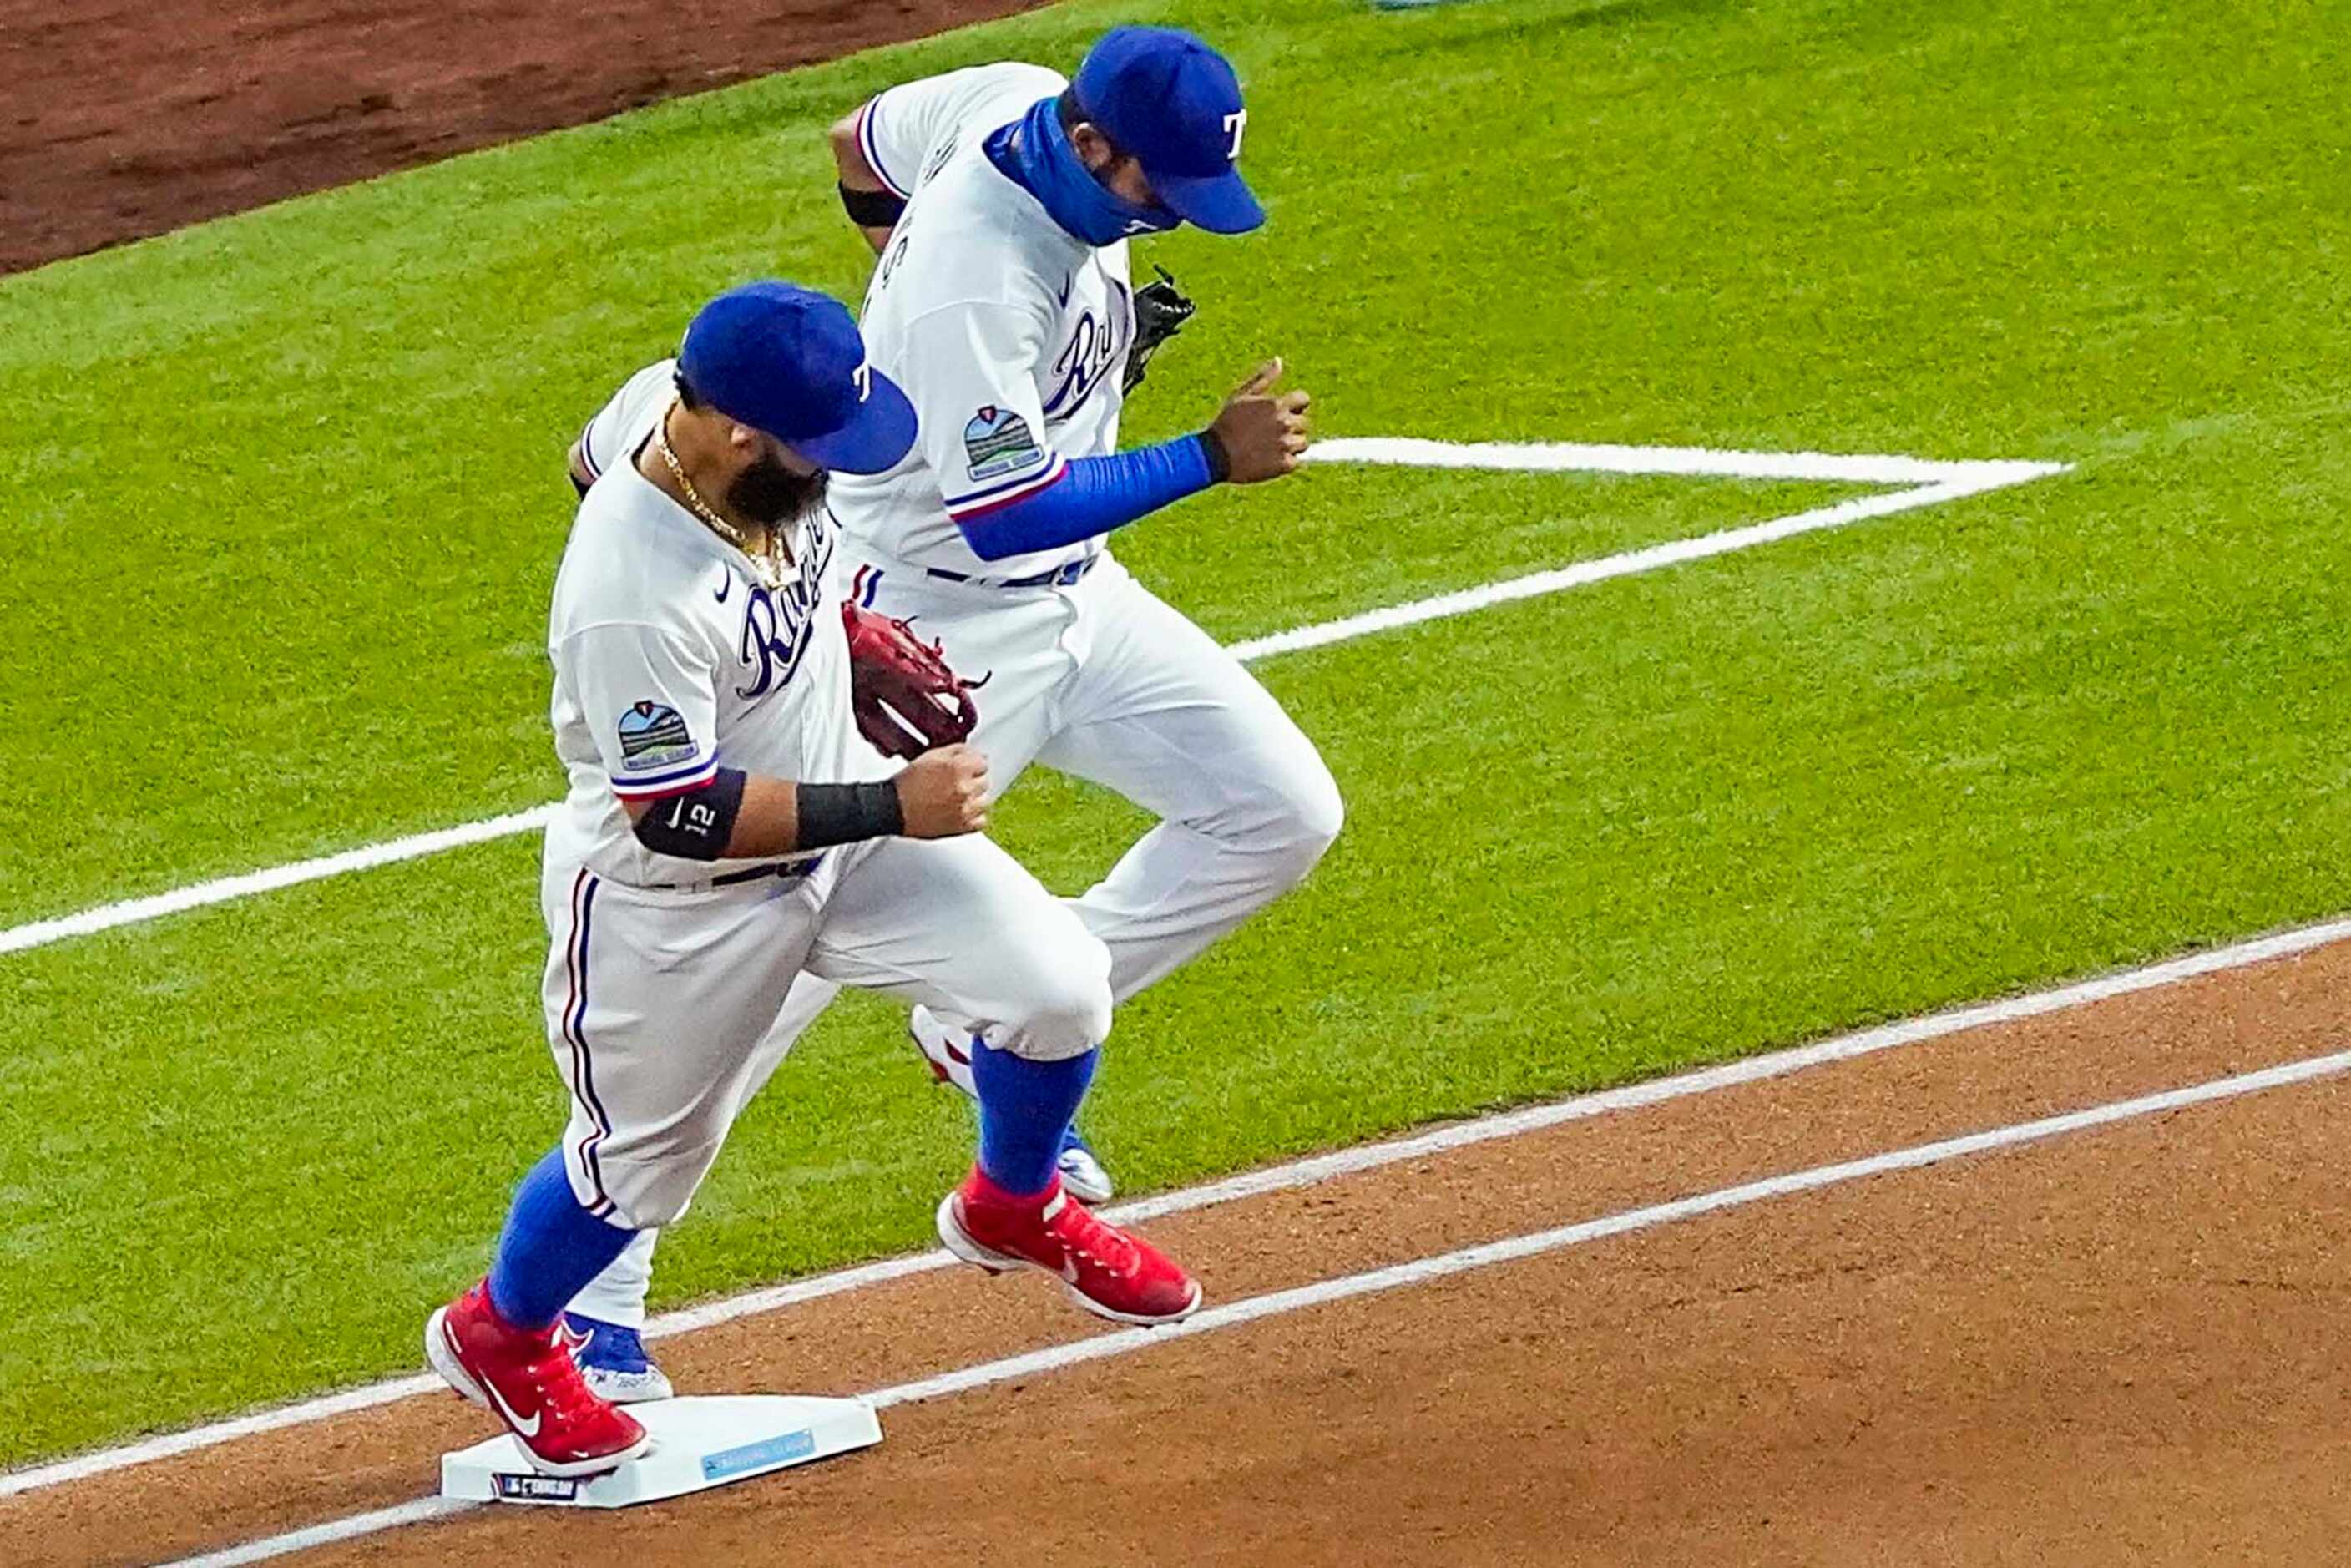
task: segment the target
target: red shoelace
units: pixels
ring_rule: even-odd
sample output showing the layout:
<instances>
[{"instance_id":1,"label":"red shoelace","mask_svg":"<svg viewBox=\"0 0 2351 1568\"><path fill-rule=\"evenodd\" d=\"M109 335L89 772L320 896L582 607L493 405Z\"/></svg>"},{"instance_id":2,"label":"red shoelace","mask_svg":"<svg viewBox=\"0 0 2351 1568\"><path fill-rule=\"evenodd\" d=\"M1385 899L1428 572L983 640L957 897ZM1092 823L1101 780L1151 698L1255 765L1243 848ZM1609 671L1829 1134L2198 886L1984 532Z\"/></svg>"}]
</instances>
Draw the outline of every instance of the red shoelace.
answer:
<instances>
[{"instance_id":1,"label":"red shoelace","mask_svg":"<svg viewBox=\"0 0 2351 1568\"><path fill-rule=\"evenodd\" d=\"M519 1373L538 1397L540 1408L548 1412L559 1427L575 1424L603 1402L588 1386L559 1330L540 1353L523 1364Z\"/></svg>"},{"instance_id":2,"label":"red shoelace","mask_svg":"<svg viewBox=\"0 0 2351 1568\"><path fill-rule=\"evenodd\" d=\"M1134 1239L1100 1218L1083 1205L1065 1197L1060 1212L1048 1222L1047 1228L1074 1258L1116 1274L1131 1276L1140 1271L1140 1254Z\"/></svg>"}]
</instances>

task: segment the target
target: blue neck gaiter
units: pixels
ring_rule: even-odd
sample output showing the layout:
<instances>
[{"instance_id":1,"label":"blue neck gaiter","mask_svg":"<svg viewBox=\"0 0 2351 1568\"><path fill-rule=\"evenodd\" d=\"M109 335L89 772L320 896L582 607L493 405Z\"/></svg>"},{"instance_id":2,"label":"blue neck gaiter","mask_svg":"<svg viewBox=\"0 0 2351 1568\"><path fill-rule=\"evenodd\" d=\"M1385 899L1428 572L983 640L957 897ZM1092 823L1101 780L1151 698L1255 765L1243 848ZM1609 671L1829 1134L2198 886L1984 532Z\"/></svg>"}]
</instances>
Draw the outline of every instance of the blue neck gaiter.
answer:
<instances>
[{"instance_id":1,"label":"blue neck gaiter","mask_svg":"<svg viewBox=\"0 0 2351 1568\"><path fill-rule=\"evenodd\" d=\"M1060 227L1084 243L1100 248L1134 234L1165 232L1179 226L1181 219L1164 206L1134 204L1107 189L1084 167L1060 122L1056 98L1040 99L1019 120L990 135L985 146L986 154L999 171L1037 198Z\"/></svg>"}]
</instances>

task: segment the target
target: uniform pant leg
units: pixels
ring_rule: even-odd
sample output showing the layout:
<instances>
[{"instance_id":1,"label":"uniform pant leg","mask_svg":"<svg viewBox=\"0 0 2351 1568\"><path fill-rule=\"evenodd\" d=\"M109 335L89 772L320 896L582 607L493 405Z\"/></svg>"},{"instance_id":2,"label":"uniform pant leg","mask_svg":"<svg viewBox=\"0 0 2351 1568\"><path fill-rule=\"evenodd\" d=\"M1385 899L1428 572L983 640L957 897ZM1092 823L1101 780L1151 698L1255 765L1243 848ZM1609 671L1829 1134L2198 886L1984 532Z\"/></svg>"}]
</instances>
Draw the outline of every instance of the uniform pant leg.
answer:
<instances>
[{"instance_id":1,"label":"uniform pant leg","mask_svg":"<svg viewBox=\"0 0 2351 1568\"><path fill-rule=\"evenodd\" d=\"M570 1310L601 1321L636 1328L643 1327L655 1247L661 1232L658 1228L646 1228L634 1238L627 1249L574 1299ZM791 980L781 1011L757 1046L742 1097L743 1103L758 1094L799 1040L840 991L838 984L804 972Z\"/></svg>"},{"instance_id":2,"label":"uniform pant leg","mask_svg":"<svg viewBox=\"0 0 2351 1568\"><path fill-rule=\"evenodd\" d=\"M970 1021L988 1045L1030 1060L1053 1061L1081 1055L1107 1038L1111 1011L1108 955L1067 906L992 841L972 835L938 841L888 838L859 846L831 893L806 966L821 977L892 995Z\"/></svg>"},{"instance_id":3,"label":"uniform pant leg","mask_svg":"<svg viewBox=\"0 0 2351 1568\"><path fill-rule=\"evenodd\" d=\"M1122 1002L1196 956L1306 876L1337 834L1344 814L1337 786L1312 744L1260 684L1212 638L1125 573L1114 561L1105 561L1080 591L1091 591L1088 653L1065 697L1064 721L1038 755L1042 764L1113 789L1163 818L1072 907L1111 953L1113 993Z\"/></svg>"},{"instance_id":4,"label":"uniform pant leg","mask_svg":"<svg viewBox=\"0 0 2351 1568\"><path fill-rule=\"evenodd\" d=\"M653 896L598 884L549 921L559 933L549 980L549 1014L562 1067L576 1032L590 1042L565 1148L576 1191L590 1206L616 1192L614 1218L649 1227L675 1218L712 1162L734 1118L842 983L877 989L970 1019L991 1046L1043 1061L1081 1055L1107 1037L1111 1011L1107 954L1072 913L996 844L977 835L947 841L882 840L833 852L823 887L747 904L728 893L696 896L717 904L667 922L634 905ZM643 1235L571 1303L571 1311L640 1326L654 1239ZM695 1011L693 991L704 985L706 1010L733 1023L677 1053L680 1071L664 1071L655 1018ZM629 934L650 951L621 947L641 960L616 977L608 974L616 905ZM577 948L585 935L590 996L581 1030L569 1028ZM806 964L779 1010L774 999L802 958Z\"/></svg>"},{"instance_id":5,"label":"uniform pant leg","mask_svg":"<svg viewBox=\"0 0 2351 1568\"><path fill-rule=\"evenodd\" d=\"M574 1194L591 1213L633 1229L665 1224L684 1212L744 1102L780 1059L781 1051L762 1051L812 939L822 894L833 873L830 864L810 878L689 894L629 888L580 868L550 868L543 893L552 940L543 988L551 1051L572 1101L562 1147Z\"/></svg>"}]
</instances>

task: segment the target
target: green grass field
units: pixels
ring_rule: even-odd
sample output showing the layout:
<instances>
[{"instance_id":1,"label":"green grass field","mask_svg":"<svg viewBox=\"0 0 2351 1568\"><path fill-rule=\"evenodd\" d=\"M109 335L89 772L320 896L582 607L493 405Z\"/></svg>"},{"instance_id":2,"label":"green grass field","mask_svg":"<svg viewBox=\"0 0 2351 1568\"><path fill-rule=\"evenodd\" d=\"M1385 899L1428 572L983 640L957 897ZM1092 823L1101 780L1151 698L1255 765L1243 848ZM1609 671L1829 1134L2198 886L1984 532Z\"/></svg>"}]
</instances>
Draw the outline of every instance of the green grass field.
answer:
<instances>
[{"instance_id":1,"label":"green grass field","mask_svg":"<svg viewBox=\"0 0 2351 1568\"><path fill-rule=\"evenodd\" d=\"M0 371L21 413L0 437L6 829L0 926L538 803L559 787L545 731L544 601L568 519L562 445L622 374L666 350L700 298L773 271L857 295L865 255L831 202L820 127L891 80L1008 55L1066 65L1112 19L1176 19L1227 45L1251 87L1250 167L1274 223L1247 242L1178 235L1150 247L1205 304L1134 407L1136 437L1188 427L1265 351L1287 354L1334 434L1646 442L2069 461L2059 479L1265 664L1259 673L1323 746L1352 806L1348 833L1308 887L1123 1015L1089 1125L1131 1188L1164 1186L1446 1115L1652 1073L2340 910L2351 824L2351 465L2342 436L2351 323L2341 35L2308 0L2128 8L1999 0L1507 1L1387 16L1337 0L1292 5L1078 4L685 101L0 281ZM480 1268L509 1184L552 1138L562 1111L537 1016L536 841L518 838L0 958L0 1462L15 1462L414 1366L419 1318ZM1220 636L1240 637L1819 504L1833 486L1333 469L1190 504L1120 538L1129 564ZM663 1263L660 1303L924 1244L935 1195L968 1155L964 1108L919 1073L887 1008L840 1007L749 1116ZM1040 774L1008 802L1001 835L1054 886L1081 887L1140 825L1123 804Z\"/></svg>"}]
</instances>

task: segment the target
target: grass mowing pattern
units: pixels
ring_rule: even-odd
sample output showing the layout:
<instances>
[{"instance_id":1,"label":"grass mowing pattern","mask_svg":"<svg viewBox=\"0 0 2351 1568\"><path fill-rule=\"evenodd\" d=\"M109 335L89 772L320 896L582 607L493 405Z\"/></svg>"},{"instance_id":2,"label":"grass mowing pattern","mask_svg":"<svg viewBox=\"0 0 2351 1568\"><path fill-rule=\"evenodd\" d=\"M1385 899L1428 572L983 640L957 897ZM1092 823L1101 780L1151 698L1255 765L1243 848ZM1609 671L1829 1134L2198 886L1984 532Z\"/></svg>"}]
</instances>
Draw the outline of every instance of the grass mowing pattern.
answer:
<instances>
[{"instance_id":1,"label":"grass mowing pattern","mask_svg":"<svg viewBox=\"0 0 2351 1568\"><path fill-rule=\"evenodd\" d=\"M1287 353L1336 434L1682 442L2072 460L2065 478L1681 570L1270 663L1261 673L1324 746L1352 804L1349 831L1311 887L1123 1015L1091 1127L1129 1184L1155 1186L1441 1115L1682 1065L2341 908L2351 569L2341 443L2346 168L2319 7L2289 0L2112 16L2003 3L1496 4L1384 17L1329 0L1267 18L1239 5L1146 7L1229 42L1252 87L1251 167L1276 219L1262 239L1154 246L1207 307L1141 399L1136 436L1193 424L1263 351ZM0 764L18 789L0 888L7 922L538 801L551 793L539 627L566 512L555 464L573 425L710 290L767 269L855 293L862 253L828 203L817 128L886 80L989 57L1070 60L1114 10L1084 3L466 159L0 282L0 367L27 413L0 442L0 493L18 542L0 597L11 656ZM10 958L0 1037L4 1458L12 1461L413 1364L416 1318L481 1263L504 1194L554 1126L557 1092L537 1037L532 847L521 840ZM1344 472L1189 507L1121 541L1135 570L1228 638L1813 503L1788 487ZM844 1006L747 1120L663 1269L664 1301L916 1243L964 1145L961 1106L918 1085L886 1009ZM1007 804L1004 837L1056 886L1081 885L1137 825L1125 807L1041 777Z\"/></svg>"}]
</instances>

